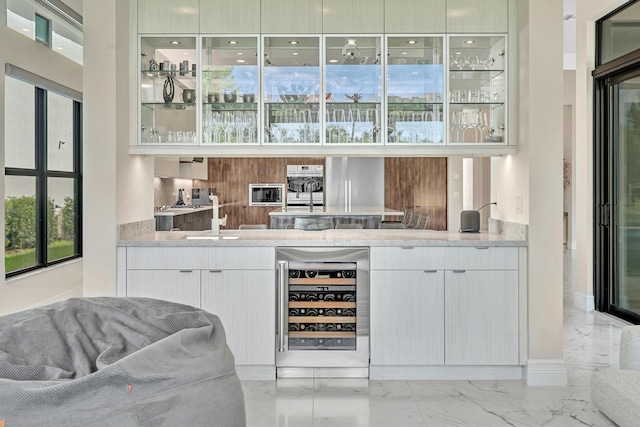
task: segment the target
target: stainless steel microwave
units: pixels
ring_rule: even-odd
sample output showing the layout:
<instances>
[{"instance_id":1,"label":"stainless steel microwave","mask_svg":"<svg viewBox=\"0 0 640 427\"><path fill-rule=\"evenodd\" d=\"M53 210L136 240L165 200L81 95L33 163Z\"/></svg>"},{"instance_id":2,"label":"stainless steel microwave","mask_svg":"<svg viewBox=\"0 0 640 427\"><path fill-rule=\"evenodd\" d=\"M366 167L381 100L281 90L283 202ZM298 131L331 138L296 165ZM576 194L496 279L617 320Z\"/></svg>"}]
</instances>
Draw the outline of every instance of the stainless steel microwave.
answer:
<instances>
[{"instance_id":1,"label":"stainless steel microwave","mask_svg":"<svg viewBox=\"0 0 640 427\"><path fill-rule=\"evenodd\" d=\"M258 183L258 184L249 184L249 206L284 206L285 188L285 184L271 183L263 183L265 184Z\"/></svg>"}]
</instances>

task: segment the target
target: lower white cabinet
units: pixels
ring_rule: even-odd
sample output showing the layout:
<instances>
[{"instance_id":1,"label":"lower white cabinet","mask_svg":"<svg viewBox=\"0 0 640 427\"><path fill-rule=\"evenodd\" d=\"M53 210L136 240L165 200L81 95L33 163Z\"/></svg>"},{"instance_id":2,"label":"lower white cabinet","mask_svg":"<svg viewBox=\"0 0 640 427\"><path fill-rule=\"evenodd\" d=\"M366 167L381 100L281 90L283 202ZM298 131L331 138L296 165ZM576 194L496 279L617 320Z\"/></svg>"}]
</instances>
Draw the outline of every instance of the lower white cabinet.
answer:
<instances>
[{"instance_id":1,"label":"lower white cabinet","mask_svg":"<svg viewBox=\"0 0 640 427\"><path fill-rule=\"evenodd\" d=\"M523 298L520 281L518 247L443 248L435 247L415 248L373 247L371 251L371 366L387 370L375 370L377 374L392 376L411 366L419 367L438 366L451 368L488 367L505 367L521 365L522 316ZM465 376L469 372L461 370Z\"/></svg>"},{"instance_id":2,"label":"lower white cabinet","mask_svg":"<svg viewBox=\"0 0 640 427\"><path fill-rule=\"evenodd\" d=\"M225 329L227 342L234 355L237 365L275 365L275 278L273 270L202 270L201 275L201 292L202 298L201 305L203 309L219 316Z\"/></svg>"},{"instance_id":3,"label":"lower white cabinet","mask_svg":"<svg viewBox=\"0 0 640 427\"><path fill-rule=\"evenodd\" d=\"M188 305L196 307L200 307L200 270L195 270L186 269L184 270L127 270L127 278L126 297L145 297L164 300Z\"/></svg>"},{"instance_id":4,"label":"lower white cabinet","mask_svg":"<svg viewBox=\"0 0 640 427\"><path fill-rule=\"evenodd\" d=\"M444 272L435 270L422 271L418 270L371 271L371 365L443 365L445 353L444 324L445 312L444 303Z\"/></svg>"},{"instance_id":5,"label":"lower white cabinet","mask_svg":"<svg viewBox=\"0 0 640 427\"><path fill-rule=\"evenodd\" d=\"M155 298L189 305L203 309L216 315L222 320L227 342L234 355L237 370L242 379L275 379L275 309L276 290L275 281L275 248L271 247L129 247L123 252L119 252L119 277L125 281L119 288L118 296Z\"/></svg>"},{"instance_id":6,"label":"lower white cabinet","mask_svg":"<svg viewBox=\"0 0 640 427\"><path fill-rule=\"evenodd\" d=\"M446 365L517 365L519 360L518 283L518 271L473 271L455 270L445 272L445 340L446 344L445 361Z\"/></svg>"}]
</instances>

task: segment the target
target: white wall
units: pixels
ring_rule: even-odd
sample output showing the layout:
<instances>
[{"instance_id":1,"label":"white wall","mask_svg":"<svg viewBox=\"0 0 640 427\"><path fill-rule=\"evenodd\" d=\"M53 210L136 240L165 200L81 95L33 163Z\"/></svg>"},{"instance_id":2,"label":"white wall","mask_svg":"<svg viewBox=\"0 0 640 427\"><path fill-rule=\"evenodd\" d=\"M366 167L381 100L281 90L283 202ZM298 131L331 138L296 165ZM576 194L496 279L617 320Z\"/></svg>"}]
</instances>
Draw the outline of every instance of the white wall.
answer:
<instances>
[{"instance_id":1,"label":"white wall","mask_svg":"<svg viewBox=\"0 0 640 427\"><path fill-rule=\"evenodd\" d=\"M565 113L564 122L565 134L564 157L570 164L570 186L564 189L564 208L568 214L568 233L569 237L568 248L575 250L577 246L575 233L576 223L576 218L575 209L576 203L575 168L576 146L576 108L575 103L576 97L575 84L576 74L575 70L566 70L565 68L563 81L564 85L564 99Z\"/></svg>"},{"instance_id":2,"label":"white wall","mask_svg":"<svg viewBox=\"0 0 640 427\"><path fill-rule=\"evenodd\" d=\"M84 109L84 137L85 141L84 160L84 296L116 296L116 260L117 224L153 219L153 158L128 155L129 141L135 141L135 124L131 125L130 120L136 120L135 94L137 90L136 71L135 25L129 24L136 21L136 3L125 0L118 0L114 2L84 2L84 77L85 98Z\"/></svg>"},{"instance_id":3,"label":"white wall","mask_svg":"<svg viewBox=\"0 0 640 427\"><path fill-rule=\"evenodd\" d=\"M511 40L518 48L516 83L519 89L516 108L518 154L492 159L492 191L499 204L493 215L507 221L529 224L529 270L528 274L529 324L529 337L527 383L533 385L540 383L562 385L566 383L566 371L563 360L562 255L562 167L563 133L562 113L563 99L563 56L561 40L563 31L562 0L531 0L517 2L516 19L517 32ZM535 370L536 365L553 366L552 373L540 376ZM516 200L522 198L522 212L517 212Z\"/></svg>"},{"instance_id":4,"label":"white wall","mask_svg":"<svg viewBox=\"0 0 640 427\"><path fill-rule=\"evenodd\" d=\"M4 71L4 64L9 63L61 84L79 92L83 92L82 81L82 67L76 63L38 43L6 27L6 0L0 0L0 49L0 64ZM82 260L77 260L66 264L40 271L21 277L0 283L0 315L24 309L44 303L81 295ZM3 148L0 152L0 165L4 171L4 137L5 133L4 116L4 78L0 78L0 139ZM4 179L0 189L0 199L5 200ZM4 234L4 217L0 223L0 233ZM5 274L4 263L1 263L0 272L2 278Z\"/></svg>"},{"instance_id":5,"label":"white wall","mask_svg":"<svg viewBox=\"0 0 640 427\"><path fill-rule=\"evenodd\" d=\"M576 219L575 229L577 252L577 259L576 266L577 270L576 289L574 293L574 305L586 310L593 310L594 305L593 296L593 215L592 211L593 201L593 110L593 82L591 73L595 68L595 21L624 4L626 0L581 0L577 2L576 19L576 101L576 143L575 176L576 212L580 212Z\"/></svg>"}]
</instances>

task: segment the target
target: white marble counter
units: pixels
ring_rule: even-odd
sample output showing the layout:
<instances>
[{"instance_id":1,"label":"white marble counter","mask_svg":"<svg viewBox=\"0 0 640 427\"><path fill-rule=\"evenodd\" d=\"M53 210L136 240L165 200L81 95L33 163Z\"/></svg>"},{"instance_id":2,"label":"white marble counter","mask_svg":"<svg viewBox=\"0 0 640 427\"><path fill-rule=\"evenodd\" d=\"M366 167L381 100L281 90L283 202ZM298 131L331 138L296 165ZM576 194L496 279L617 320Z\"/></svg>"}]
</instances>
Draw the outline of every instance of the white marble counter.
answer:
<instances>
[{"instance_id":1,"label":"white marble counter","mask_svg":"<svg viewBox=\"0 0 640 427\"><path fill-rule=\"evenodd\" d=\"M189 214L196 213L213 209L212 206L203 206L196 208L173 208L162 211L155 211L153 216L175 216Z\"/></svg>"},{"instance_id":2,"label":"white marble counter","mask_svg":"<svg viewBox=\"0 0 640 427\"><path fill-rule=\"evenodd\" d=\"M269 216L403 216L405 212L383 207L360 207L349 210L345 210L344 208L328 206L324 206L322 207L314 207L312 211L307 207L287 207L269 212Z\"/></svg>"},{"instance_id":3,"label":"white marble counter","mask_svg":"<svg viewBox=\"0 0 640 427\"><path fill-rule=\"evenodd\" d=\"M528 246L528 241L524 238L488 232L472 233L403 229L333 229L318 231L309 231L289 229L268 229L266 230L222 230L220 236L213 236L211 231L171 231L143 232L121 235L118 246L277 246L435 246Z\"/></svg>"}]
</instances>

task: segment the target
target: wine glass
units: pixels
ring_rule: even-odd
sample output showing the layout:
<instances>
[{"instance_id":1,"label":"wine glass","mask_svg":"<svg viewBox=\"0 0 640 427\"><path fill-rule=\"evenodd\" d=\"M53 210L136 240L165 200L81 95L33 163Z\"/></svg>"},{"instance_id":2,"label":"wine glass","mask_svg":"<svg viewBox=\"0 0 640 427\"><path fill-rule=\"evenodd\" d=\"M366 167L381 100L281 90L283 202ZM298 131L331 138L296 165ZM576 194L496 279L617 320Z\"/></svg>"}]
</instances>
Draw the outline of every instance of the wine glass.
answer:
<instances>
[{"instance_id":1,"label":"wine glass","mask_svg":"<svg viewBox=\"0 0 640 427\"><path fill-rule=\"evenodd\" d=\"M473 70L474 70L480 65L480 61L478 55L476 54L472 54L467 56L467 65Z\"/></svg>"},{"instance_id":2,"label":"wine glass","mask_svg":"<svg viewBox=\"0 0 640 427\"><path fill-rule=\"evenodd\" d=\"M454 57L453 60L453 65L458 67L460 71L467 64L467 60L465 56L460 52L457 52Z\"/></svg>"}]
</instances>

